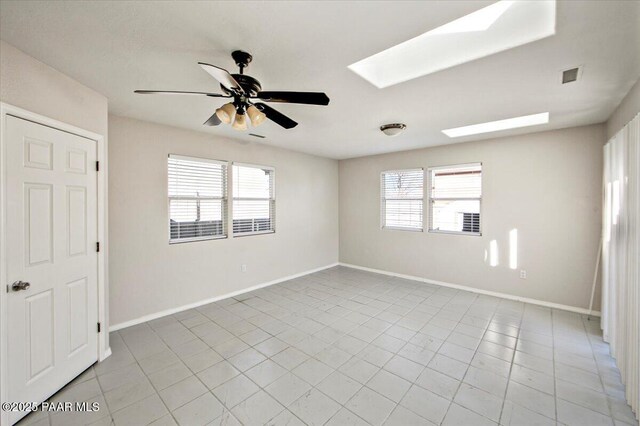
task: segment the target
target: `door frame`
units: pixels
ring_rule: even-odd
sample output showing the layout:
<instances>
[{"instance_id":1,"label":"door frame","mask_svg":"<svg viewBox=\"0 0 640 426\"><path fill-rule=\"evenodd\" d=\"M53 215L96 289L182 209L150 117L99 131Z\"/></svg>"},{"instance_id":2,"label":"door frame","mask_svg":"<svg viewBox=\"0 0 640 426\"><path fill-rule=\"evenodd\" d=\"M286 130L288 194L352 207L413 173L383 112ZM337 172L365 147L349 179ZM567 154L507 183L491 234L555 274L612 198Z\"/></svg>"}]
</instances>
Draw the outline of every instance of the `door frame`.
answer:
<instances>
[{"instance_id":1,"label":"door frame","mask_svg":"<svg viewBox=\"0 0 640 426\"><path fill-rule=\"evenodd\" d=\"M101 325L101 330L98 334L98 351L97 358L100 362L112 354L109 344L108 303L108 244L107 219L108 215L107 178L107 139L102 135L73 126L20 108L0 101L0 175L2 184L0 186L0 402L20 402L18 401L7 401L8 393L8 372L7 357L8 353L7 306L7 293L6 289L8 284L6 253L6 147L6 122L7 116L12 116L96 141L97 156L100 166L97 178L97 234L100 245L100 251L98 255L97 288L98 300L98 320ZM8 412L0 410L0 423L8 424Z\"/></svg>"}]
</instances>

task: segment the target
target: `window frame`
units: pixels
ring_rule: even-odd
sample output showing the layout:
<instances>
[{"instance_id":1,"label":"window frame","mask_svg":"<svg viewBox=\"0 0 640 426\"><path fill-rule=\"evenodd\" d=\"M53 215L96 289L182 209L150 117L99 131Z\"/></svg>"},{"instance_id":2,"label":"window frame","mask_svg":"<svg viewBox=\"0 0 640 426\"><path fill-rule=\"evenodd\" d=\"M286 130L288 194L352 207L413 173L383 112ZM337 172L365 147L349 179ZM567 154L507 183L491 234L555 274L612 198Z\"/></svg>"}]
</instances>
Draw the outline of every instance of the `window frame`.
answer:
<instances>
[{"instance_id":1,"label":"window frame","mask_svg":"<svg viewBox=\"0 0 640 426\"><path fill-rule=\"evenodd\" d=\"M432 171L442 169L449 169L459 167L467 167L479 165L482 177L484 167L482 162L474 162L470 163L460 163L448 165L436 166L427 167L427 190L428 212L428 233L457 235L474 236L482 236L483 224L483 205L482 201L484 192L483 187L484 180L481 176L480 197L476 198L447 198L444 200L477 200L479 203L479 232L458 231L442 230L433 229L433 200L443 200L440 198L436 199L432 197Z\"/></svg>"},{"instance_id":2,"label":"window frame","mask_svg":"<svg viewBox=\"0 0 640 426\"><path fill-rule=\"evenodd\" d=\"M166 179L167 185L167 218L168 242L170 245L211 240L221 240L229 237L228 219L229 211L228 195L229 173L229 161L219 160L201 157L188 156L179 154L170 154L167 155ZM224 180L222 187L224 192L222 197L189 197L179 196L177 197L169 195L169 160L172 158L182 160L202 162L217 164L224 166L225 168L222 174ZM171 239L171 200L200 200L222 200L222 221L223 231L227 231L222 235Z\"/></svg>"},{"instance_id":3,"label":"window frame","mask_svg":"<svg viewBox=\"0 0 640 426\"><path fill-rule=\"evenodd\" d=\"M231 169L229 172L231 177L230 181L231 189L231 203L229 203L230 215L229 213L230 228L230 232L233 238L259 235L272 234L276 234L276 174L275 167L248 163L232 162L231 165ZM273 217L269 219L272 226L271 230L244 232L236 233L233 228L233 205L235 200L267 200L273 204L273 208L269 207L269 211L273 211ZM233 166L256 168L264 170L270 170L272 175L271 183L272 181L271 195L269 199L261 198L250 198L242 197L236 198L234 195L234 188L236 184L233 175Z\"/></svg>"},{"instance_id":4,"label":"window frame","mask_svg":"<svg viewBox=\"0 0 640 426\"><path fill-rule=\"evenodd\" d=\"M425 179L425 167L416 167L414 168L386 170L380 172L380 229L383 230L417 232L424 232L425 212L424 208L425 192L425 185L424 187ZM422 203L422 219L420 228L409 228L394 226L385 226L386 218L386 203L387 199L385 196L382 183L385 174L404 172L411 172L413 171L421 171L423 175L422 190L422 196L420 199Z\"/></svg>"}]
</instances>

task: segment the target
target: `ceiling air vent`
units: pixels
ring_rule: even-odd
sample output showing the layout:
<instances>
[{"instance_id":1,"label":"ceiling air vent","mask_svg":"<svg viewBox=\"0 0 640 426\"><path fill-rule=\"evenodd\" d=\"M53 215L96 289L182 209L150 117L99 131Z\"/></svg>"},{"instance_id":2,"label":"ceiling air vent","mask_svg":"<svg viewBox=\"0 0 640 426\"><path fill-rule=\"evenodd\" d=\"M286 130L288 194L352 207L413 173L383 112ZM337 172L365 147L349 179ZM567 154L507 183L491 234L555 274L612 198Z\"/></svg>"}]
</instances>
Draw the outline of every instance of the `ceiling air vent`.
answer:
<instances>
[{"instance_id":1,"label":"ceiling air vent","mask_svg":"<svg viewBox=\"0 0 640 426\"><path fill-rule=\"evenodd\" d=\"M265 138L265 136L251 133L248 134L251 136L253 136L259 138Z\"/></svg>"},{"instance_id":2,"label":"ceiling air vent","mask_svg":"<svg viewBox=\"0 0 640 426\"><path fill-rule=\"evenodd\" d=\"M570 69L562 71L562 84L565 84L577 81L579 77L581 69L580 67Z\"/></svg>"}]
</instances>

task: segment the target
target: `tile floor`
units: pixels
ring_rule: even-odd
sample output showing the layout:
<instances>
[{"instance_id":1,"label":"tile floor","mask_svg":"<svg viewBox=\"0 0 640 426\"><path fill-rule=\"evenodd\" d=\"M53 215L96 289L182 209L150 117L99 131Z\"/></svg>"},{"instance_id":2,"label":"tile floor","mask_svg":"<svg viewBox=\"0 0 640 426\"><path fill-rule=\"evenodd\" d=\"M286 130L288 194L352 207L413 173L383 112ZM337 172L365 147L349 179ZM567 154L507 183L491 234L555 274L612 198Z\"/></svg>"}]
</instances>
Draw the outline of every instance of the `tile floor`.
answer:
<instances>
[{"instance_id":1,"label":"tile floor","mask_svg":"<svg viewBox=\"0 0 640 426\"><path fill-rule=\"evenodd\" d=\"M33 413L20 424L55 425L95 424L100 425L236 425L473 425L639 425L625 400L619 373L600 334L598 319L589 321L582 315L340 267L334 268L111 333L112 356L88 370L51 399L58 401L98 401L102 408L98 413L60 414Z\"/></svg>"}]
</instances>

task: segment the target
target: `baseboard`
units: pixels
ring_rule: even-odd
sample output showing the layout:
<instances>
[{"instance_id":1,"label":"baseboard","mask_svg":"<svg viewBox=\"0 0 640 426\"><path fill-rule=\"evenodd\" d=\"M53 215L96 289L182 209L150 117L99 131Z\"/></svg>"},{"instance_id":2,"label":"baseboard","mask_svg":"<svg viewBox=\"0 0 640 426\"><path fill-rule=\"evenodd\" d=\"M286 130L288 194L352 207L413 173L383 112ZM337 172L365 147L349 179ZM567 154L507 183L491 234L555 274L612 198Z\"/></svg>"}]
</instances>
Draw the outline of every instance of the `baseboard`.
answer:
<instances>
[{"instance_id":1,"label":"baseboard","mask_svg":"<svg viewBox=\"0 0 640 426\"><path fill-rule=\"evenodd\" d=\"M445 287L468 291L480 294L492 296L510 300L516 301L562 310L599 317L600 311L589 311L588 309L571 306L535 299L517 296L505 293L490 291L462 285L449 283L420 277L397 273L351 264L339 262L340 266L396 277L433 284Z\"/></svg>"},{"instance_id":2,"label":"baseboard","mask_svg":"<svg viewBox=\"0 0 640 426\"><path fill-rule=\"evenodd\" d=\"M131 320L109 326L109 332L115 331L162 317L198 307L221 300L229 298L289 280L317 272L333 267L338 266L338 262L328 265L287 276L263 283L247 288L233 292L192 303L150 314Z\"/></svg>"},{"instance_id":3,"label":"baseboard","mask_svg":"<svg viewBox=\"0 0 640 426\"><path fill-rule=\"evenodd\" d=\"M112 351L110 347L108 347L101 356L100 355L98 361L101 362L107 358L112 355Z\"/></svg>"}]
</instances>

